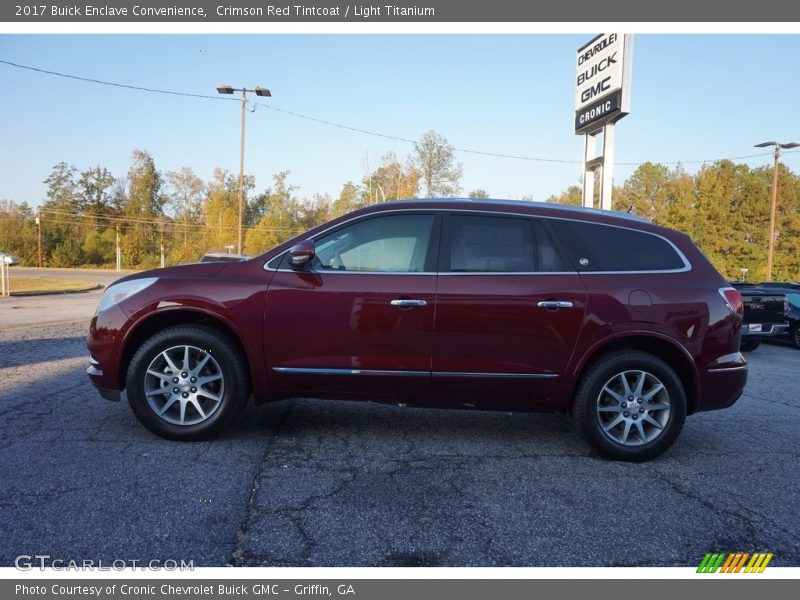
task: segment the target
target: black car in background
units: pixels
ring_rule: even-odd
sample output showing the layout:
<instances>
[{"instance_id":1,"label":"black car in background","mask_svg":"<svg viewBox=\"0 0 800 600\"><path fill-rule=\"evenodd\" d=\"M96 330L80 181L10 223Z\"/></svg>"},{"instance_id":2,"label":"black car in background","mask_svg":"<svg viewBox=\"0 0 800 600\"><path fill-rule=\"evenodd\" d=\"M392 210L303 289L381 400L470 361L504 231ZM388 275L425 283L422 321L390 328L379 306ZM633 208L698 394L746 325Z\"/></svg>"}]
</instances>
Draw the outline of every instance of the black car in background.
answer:
<instances>
[{"instance_id":1,"label":"black car in background","mask_svg":"<svg viewBox=\"0 0 800 600\"><path fill-rule=\"evenodd\" d=\"M800 349L800 284L779 284L775 282L757 284L759 288L767 288L771 291L778 292L785 294L788 305L787 321L789 325L788 330L775 336L774 339L789 340L796 348Z\"/></svg>"},{"instance_id":2,"label":"black car in background","mask_svg":"<svg viewBox=\"0 0 800 600\"><path fill-rule=\"evenodd\" d=\"M771 338L784 338L789 330L787 318L789 307L785 293L780 288L770 287L764 287L748 282L737 281L729 283L741 293L744 310L740 349L744 352L751 352L757 349L764 340Z\"/></svg>"}]
</instances>

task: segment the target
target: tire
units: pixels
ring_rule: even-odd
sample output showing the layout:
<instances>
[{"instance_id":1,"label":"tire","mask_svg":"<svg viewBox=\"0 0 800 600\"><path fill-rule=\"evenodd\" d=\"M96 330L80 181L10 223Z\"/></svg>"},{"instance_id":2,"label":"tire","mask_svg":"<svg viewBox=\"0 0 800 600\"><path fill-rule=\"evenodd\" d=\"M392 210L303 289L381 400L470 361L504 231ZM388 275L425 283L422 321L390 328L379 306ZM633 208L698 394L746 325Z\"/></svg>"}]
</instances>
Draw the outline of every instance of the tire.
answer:
<instances>
[{"instance_id":1,"label":"tire","mask_svg":"<svg viewBox=\"0 0 800 600\"><path fill-rule=\"evenodd\" d=\"M742 338L740 345L740 350L744 352L751 352L757 349L761 345L761 340L757 338L750 337L746 338Z\"/></svg>"},{"instance_id":2,"label":"tire","mask_svg":"<svg viewBox=\"0 0 800 600\"><path fill-rule=\"evenodd\" d=\"M245 359L234 343L225 336L210 328L198 325L181 325L168 328L147 339L136 351L129 365L126 384L128 401L136 417L150 431L166 439L188 441L210 439L237 418L245 408L249 395L249 383Z\"/></svg>"},{"instance_id":3,"label":"tire","mask_svg":"<svg viewBox=\"0 0 800 600\"><path fill-rule=\"evenodd\" d=\"M674 370L663 360L649 353L638 351L619 351L608 354L590 365L580 380L575 395L572 413L582 435L591 446L605 456L612 459L635 462L650 460L666 451L678 437L685 421L687 402L684 386Z\"/></svg>"},{"instance_id":4,"label":"tire","mask_svg":"<svg viewBox=\"0 0 800 600\"><path fill-rule=\"evenodd\" d=\"M791 338L794 345L797 349L800 349L800 324L796 325L792 333Z\"/></svg>"}]
</instances>

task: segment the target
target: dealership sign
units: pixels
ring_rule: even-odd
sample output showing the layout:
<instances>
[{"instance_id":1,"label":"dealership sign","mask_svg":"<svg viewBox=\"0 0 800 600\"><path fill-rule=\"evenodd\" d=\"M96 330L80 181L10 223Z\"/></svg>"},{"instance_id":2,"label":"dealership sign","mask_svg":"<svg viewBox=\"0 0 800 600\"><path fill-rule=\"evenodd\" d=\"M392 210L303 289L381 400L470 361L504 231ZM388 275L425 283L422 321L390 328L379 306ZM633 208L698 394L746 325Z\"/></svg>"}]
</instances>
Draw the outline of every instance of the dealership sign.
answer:
<instances>
[{"instance_id":1,"label":"dealership sign","mask_svg":"<svg viewBox=\"0 0 800 600\"><path fill-rule=\"evenodd\" d=\"M575 113L575 133L592 133L600 129L604 124L618 120L629 112L632 36L618 33L610 33L597 36L578 50L576 60Z\"/></svg>"}]
</instances>

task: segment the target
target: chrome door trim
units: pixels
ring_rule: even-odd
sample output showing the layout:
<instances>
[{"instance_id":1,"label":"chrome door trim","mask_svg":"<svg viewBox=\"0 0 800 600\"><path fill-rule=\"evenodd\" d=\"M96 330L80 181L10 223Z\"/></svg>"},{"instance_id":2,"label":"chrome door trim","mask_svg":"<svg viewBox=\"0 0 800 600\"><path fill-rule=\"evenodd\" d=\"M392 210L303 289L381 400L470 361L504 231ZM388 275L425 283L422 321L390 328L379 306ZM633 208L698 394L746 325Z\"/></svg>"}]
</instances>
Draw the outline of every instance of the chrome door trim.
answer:
<instances>
[{"instance_id":1,"label":"chrome door trim","mask_svg":"<svg viewBox=\"0 0 800 600\"><path fill-rule=\"evenodd\" d=\"M560 375L553 373L535 373L491 372L463 372L435 371L431 373L433 377L471 378L518 378L547 379L556 378Z\"/></svg>"},{"instance_id":2,"label":"chrome door trim","mask_svg":"<svg viewBox=\"0 0 800 600\"><path fill-rule=\"evenodd\" d=\"M431 375L429 371L388 370L352 369L324 368L275 367L271 368L276 373L293 374L330 375L359 375L384 376L418 377Z\"/></svg>"}]
</instances>

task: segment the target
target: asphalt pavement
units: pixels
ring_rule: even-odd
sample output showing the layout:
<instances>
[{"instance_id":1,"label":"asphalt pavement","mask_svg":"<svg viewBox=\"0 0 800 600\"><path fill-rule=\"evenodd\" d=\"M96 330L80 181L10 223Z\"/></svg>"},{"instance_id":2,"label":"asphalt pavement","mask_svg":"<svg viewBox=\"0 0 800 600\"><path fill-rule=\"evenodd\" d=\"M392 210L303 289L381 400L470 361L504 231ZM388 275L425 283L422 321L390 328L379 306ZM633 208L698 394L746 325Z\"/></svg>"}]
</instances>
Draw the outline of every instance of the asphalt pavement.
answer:
<instances>
[{"instance_id":1,"label":"asphalt pavement","mask_svg":"<svg viewBox=\"0 0 800 600\"><path fill-rule=\"evenodd\" d=\"M800 351L787 346L763 345L750 355L750 379L744 397L730 409L690 416L676 445L666 455L646 464L615 463L598 457L581 442L565 416L399 408L366 403L297 399L248 410L241 423L211 442L179 443L158 439L138 424L126 403L102 401L87 381L86 318L77 322L1 329L0 333L0 565L11 565L18 554L47 554L60 559L193 560L195 565L370 566L627 566L697 565L706 552L774 551L772 565L800 566L800 465L797 433L800 429L800 401L796 377Z\"/></svg>"}]
</instances>

